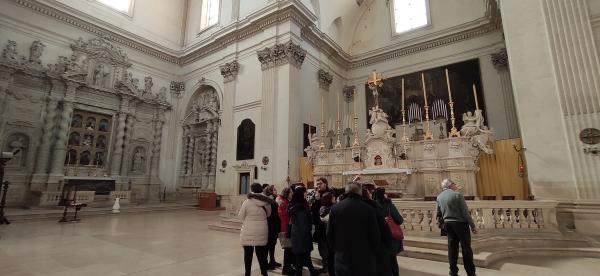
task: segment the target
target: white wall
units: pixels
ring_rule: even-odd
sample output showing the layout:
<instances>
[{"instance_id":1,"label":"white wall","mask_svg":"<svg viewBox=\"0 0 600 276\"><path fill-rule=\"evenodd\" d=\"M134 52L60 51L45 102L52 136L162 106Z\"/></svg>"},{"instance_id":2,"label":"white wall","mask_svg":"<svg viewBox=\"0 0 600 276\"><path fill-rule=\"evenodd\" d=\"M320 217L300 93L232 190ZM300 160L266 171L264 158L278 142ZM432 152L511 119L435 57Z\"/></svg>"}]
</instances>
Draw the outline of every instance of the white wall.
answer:
<instances>
[{"instance_id":1,"label":"white wall","mask_svg":"<svg viewBox=\"0 0 600 276\"><path fill-rule=\"evenodd\" d=\"M184 12L186 0L134 0L134 4L132 16L124 14L95 1L67 0L44 0L43 2L49 5L96 23L124 32L130 33L138 37L169 49L177 51L181 49L183 40Z\"/></svg>"}]
</instances>

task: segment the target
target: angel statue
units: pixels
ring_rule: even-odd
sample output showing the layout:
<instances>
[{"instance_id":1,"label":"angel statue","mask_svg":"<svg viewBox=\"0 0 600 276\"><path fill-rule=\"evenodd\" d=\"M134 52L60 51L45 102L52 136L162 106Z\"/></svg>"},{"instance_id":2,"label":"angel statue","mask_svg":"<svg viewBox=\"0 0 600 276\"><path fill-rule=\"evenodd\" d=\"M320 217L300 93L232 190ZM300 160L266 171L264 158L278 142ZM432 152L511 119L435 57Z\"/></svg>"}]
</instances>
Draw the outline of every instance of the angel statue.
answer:
<instances>
[{"instance_id":1,"label":"angel statue","mask_svg":"<svg viewBox=\"0 0 600 276\"><path fill-rule=\"evenodd\" d=\"M463 125L460 131L462 137L463 136L471 136L476 135L479 131L478 118L469 111L467 113L463 113L462 120L463 118Z\"/></svg>"}]
</instances>

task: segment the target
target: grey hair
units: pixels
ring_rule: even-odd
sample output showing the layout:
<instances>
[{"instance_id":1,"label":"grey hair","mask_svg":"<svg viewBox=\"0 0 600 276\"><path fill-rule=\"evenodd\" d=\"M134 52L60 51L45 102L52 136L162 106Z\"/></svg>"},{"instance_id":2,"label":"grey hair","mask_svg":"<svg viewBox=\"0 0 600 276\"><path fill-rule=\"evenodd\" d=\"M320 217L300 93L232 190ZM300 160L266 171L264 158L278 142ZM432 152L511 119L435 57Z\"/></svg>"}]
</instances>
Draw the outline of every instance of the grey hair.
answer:
<instances>
[{"instance_id":1,"label":"grey hair","mask_svg":"<svg viewBox=\"0 0 600 276\"><path fill-rule=\"evenodd\" d=\"M358 195L362 195L362 188L360 183L356 182L350 182L346 185L345 189L345 193L353 193Z\"/></svg>"},{"instance_id":2,"label":"grey hair","mask_svg":"<svg viewBox=\"0 0 600 276\"><path fill-rule=\"evenodd\" d=\"M452 180L448 179L443 179L445 180L442 180L441 184L441 188L444 189L450 189L450 187L454 182Z\"/></svg>"}]
</instances>

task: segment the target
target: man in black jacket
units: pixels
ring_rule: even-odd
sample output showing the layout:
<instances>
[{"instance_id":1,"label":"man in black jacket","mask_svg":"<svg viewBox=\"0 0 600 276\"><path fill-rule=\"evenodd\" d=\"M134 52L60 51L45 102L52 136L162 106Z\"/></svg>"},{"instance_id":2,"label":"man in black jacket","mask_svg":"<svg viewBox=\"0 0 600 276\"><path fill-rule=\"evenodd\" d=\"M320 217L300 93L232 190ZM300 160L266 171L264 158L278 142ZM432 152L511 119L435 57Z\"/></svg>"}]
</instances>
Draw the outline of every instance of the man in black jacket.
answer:
<instances>
[{"instance_id":1,"label":"man in black jacket","mask_svg":"<svg viewBox=\"0 0 600 276\"><path fill-rule=\"evenodd\" d=\"M326 240L326 225L321 220L320 213L319 211L322 205L321 203L321 199L324 194L330 191L327 179L323 178L319 178L316 183L316 187L314 196L311 200L311 210L312 222L314 226L313 242L317 243L319 253L322 259L322 264L323 268L328 268L328 248Z\"/></svg>"},{"instance_id":2,"label":"man in black jacket","mask_svg":"<svg viewBox=\"0 0 600 276\"><path fill-rule=\"evenodd\" d=\"M362 190L360 184L351 181L346 187L346 198L332 207L330 212L327 230L327 240L331 249L335 251L334 263L336 276L372 276L376 275L376 261L375 257L378 249L381 238L380 230L378 224L375 209L361 199Z\"/></svg>"}]
</instances>

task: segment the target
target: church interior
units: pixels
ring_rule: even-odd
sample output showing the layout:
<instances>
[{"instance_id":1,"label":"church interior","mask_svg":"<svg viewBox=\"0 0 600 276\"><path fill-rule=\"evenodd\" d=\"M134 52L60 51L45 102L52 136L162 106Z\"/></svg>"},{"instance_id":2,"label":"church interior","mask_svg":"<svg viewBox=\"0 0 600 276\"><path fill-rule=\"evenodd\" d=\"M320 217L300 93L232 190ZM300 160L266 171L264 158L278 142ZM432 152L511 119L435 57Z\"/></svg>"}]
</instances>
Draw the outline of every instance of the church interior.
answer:
<instances>
[{"instance_id":1,"label":"church interior","mask_svg":"<svg viewBox=\"0 0 600 276\"><path fill-rule=\"evenodd\" d=\"M313 190L318 178L325 178L331 188L342 188L358 175L365 181L383 188L404 219L405 249L398 257L402 275L447 275L446 243L436 224L436 200L443 178L459 183L479 233L473 236L474 259L480 275L596 274L600 264L600 0L41 0L1 0L0 5L0 200L0 275L243 275L243 259L238 237L241 223L236 217L254 182L273 184L279 190L298 182Z\"/></svg>"}]
</instances>

